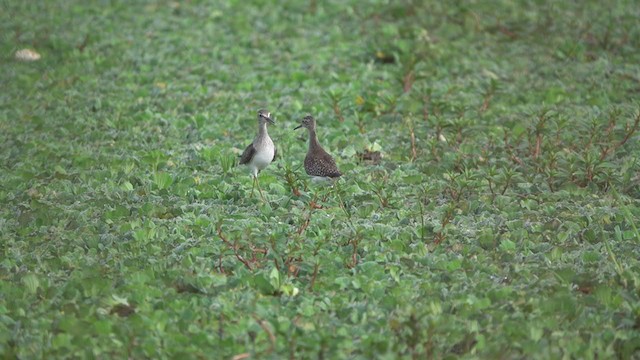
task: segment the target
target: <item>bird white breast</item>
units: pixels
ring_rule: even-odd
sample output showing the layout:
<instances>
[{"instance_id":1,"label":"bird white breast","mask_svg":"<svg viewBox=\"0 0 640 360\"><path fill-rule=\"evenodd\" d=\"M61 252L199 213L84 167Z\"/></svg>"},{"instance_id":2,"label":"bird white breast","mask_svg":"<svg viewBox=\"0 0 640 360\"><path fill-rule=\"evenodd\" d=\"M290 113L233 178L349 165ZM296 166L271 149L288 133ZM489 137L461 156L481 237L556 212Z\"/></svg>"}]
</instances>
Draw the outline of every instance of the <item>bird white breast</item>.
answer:
<instances>
[{"instance_id":1,"label":"bird white breast","mask_svg":"<svg viewBox=\"0 0 640 360\"><path fill-rule=\"evenodd\" d=\"M270 147L265 149L261 149L261 151L256 152L251 162L251 165L256 167L258 170L262 170L268 166L272 162L274 155L274 147Z\"/></svg>"},{"instance_id":2,"label":"bird white breast","mask_svg":"<svg viewBox=\"0 0 640 360\"><path fill-rule=\"evenodd\" d=\"M256 151L251 160L249 164L250 169L253 176L256 177L259 171L260 171L267 167L273 160L275 153L275 147L272 141L266 132L263 137L259 137L254 141L253 145Z\"/></svg>"}]
</instances>

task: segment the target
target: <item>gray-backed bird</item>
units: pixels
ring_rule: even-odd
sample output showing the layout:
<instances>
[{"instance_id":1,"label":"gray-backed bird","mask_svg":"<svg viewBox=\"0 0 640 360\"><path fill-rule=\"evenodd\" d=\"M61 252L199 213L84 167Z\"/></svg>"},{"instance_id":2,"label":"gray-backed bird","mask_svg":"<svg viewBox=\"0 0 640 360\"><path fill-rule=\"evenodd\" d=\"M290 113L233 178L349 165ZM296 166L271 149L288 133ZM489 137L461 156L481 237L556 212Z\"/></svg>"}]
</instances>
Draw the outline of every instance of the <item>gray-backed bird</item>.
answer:
<instances>
[{"instance_id":1,"label":"gray-backed bird","mask_svg":"<svg viewBox=\"0 0 640 360\"><path fill-rule=\"evenodd\" d=\"M271 119L269 111L262 109L258 111L258 122L259 124L258 133L251 144L246 148L241 156L240 163L242 165L248 165L253 178L252 197L257 184L262 199L264 199L257 177L260 171L266 168L275 158L277 154L277 150L267 131L267 123L274 124L276 123Z\"/></svg>"}]
</instances>

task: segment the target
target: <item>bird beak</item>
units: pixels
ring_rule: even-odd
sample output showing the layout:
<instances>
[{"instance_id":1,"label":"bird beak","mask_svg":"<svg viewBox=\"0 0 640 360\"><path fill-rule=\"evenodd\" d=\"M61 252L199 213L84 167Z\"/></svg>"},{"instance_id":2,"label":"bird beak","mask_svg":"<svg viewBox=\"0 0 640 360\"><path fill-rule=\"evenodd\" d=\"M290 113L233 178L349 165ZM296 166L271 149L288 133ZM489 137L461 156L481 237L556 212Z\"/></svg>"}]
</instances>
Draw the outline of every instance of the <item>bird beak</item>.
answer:
<instances>
[{"instance_id":1,"label":"bird beak","mask_svg":"<svg viewBox=\"0 0 640 360\"><path fill-rule=\"evenodd\" d=\"M265 117L266 120L271 124L275 124L275 122L272 118L268 117Z\"/></svg>"},{"instance_id":2,"label":"bird beak","mask_svg":"<svg viewBox=\"0 0 640 360\"><path fill-rule=\"evenodd\" d=\"M296 127L293 129L296 130L302 127L302 125L300 125Z\"/></svg>"}]
</instances>

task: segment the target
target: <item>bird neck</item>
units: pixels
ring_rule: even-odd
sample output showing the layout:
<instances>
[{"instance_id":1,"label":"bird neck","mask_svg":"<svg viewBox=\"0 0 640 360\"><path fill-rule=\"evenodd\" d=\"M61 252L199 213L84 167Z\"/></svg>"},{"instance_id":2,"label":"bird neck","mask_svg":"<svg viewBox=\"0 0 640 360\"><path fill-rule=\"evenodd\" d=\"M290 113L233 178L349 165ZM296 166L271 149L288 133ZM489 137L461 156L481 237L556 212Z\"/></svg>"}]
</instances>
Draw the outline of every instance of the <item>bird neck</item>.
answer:
<instances>
[{"instance_id":1,"label":"bird neck","mask_svg":"<svg viewBox=\"0 0 640 360\"><path fill-rule=\"evenodd\" d=\"M258 137L261 138L267 136L268 136L267 125L267 123L265 122L260 122L259 126Z\"/></svg>"},{"instance_id":2,"label":"bird neck","mask_svg":"<svg viewBox=\"0 0 640 360\"><path fill-rule=\"evenodd\" d=\"M319 148L321 147L318 141L315 129L309 129L309 151L312 151L312 149Z\"/></svg>"}]
</instances>

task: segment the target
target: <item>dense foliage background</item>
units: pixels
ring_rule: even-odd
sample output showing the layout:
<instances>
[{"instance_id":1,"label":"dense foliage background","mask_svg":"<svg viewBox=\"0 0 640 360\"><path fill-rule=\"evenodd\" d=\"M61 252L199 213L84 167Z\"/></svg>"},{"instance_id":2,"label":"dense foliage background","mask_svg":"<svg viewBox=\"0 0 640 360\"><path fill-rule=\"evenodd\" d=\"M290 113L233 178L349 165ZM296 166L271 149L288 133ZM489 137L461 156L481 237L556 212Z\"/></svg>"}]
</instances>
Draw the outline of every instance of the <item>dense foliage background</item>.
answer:
<instances>
[{"instance_id":1,"label":"dense foliage background","mask_svg":"<svg viewBox=\"0 0 640 360\"><path fill-rule=\"evenodd\" d=\"M333 358L628 358L640 355L640 214L639 113L640 73L640 9L634 1L227 1L4 1L0 5L0 355L5 358ZM259 176L266 200L250 196L252 182L246 169L233 166L256 132L256 110L266 106L278 123L269 130L282 156ZM335 188L312 187L302 169L307 134L291 130L306 113L317 117L320 139L345 174ZM25 47L39 52L42 59L32 62L16 61L14 54Z\"/></svg>"}]
</instances>

